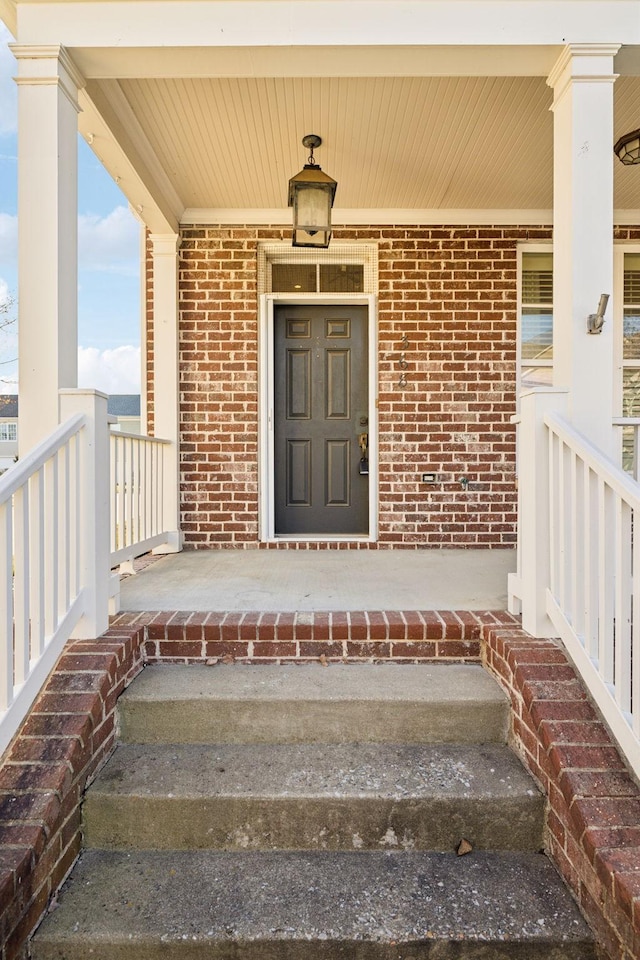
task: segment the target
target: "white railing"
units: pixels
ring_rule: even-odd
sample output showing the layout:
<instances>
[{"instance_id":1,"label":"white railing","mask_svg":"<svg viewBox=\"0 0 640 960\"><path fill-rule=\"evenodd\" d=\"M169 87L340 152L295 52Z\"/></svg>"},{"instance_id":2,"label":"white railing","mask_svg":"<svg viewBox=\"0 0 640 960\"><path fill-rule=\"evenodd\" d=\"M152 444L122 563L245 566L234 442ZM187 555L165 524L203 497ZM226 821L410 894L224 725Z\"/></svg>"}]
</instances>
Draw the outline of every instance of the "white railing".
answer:
<instances>
[{"instance_id":1,"label":"white railing","mask_svg":"<svg viewBox=\"0 0 640 960\"><path fill-rule=\"evenodd\" d=\"M0 478L0 582L2 593L0 614L0 755L7 746L83 613L80 540L81 534L80 507L81 475L83 458L81 435L86 428L86 417L76 413L43 443Z\"/></svg>"},{"instance_id":2,"label":"white railing","mask_svg":"<svg viewBox=\"0 0 640 960\"><path fill-rule=\"evenodd\" d=\"M111 567L176 538L176 489L164 481L168 461L175 467L176 453L172 444L156 439L109 432L106 396L94 390L60 390L61 426L0 478L0 755L8 746L69 638L96 638L108 628L109 610L117 609L119 577L111 575Z\"/></svg>"},{"instance_id":3,"label":"white railing","mask_svg":"<svg viewBox=\"0 0 640 960\"><path fill-rule=\"evenodd\" d=\"M535 635L558 635L636 774L640 774L640 485L572 427L564 416L566 397L559 392L545 391L523 398L520 432L521 450L526 451L527 465L521 464L519 475L520 505L520 536L519 569L511 587L522 603L523 627Z\"/></svg>"},{"instance_id":4,"label":"white railing","mask_svg":"<svg viewBox=\"0 0 640 960\"><path fill-rule=\"evenodd\" d=\"M112 566L131 560L168 541L164 527L163 509L165 470L164 455L170 444L165 440L115 431L110 432L110 471L111 505L110 555Z\"/></svg>"},{"instance_id":5,"label":"white railing","mask_svg":"<svg viewBox=\"0 0 640 960\"><path fill-rule=\"evenodd\" d=\"M619 431L621 435L619 444L622 468L636 480L640 480L640 418L628 417L621 417L613 419L613 424Z\"/></svg>"}]
</instances>

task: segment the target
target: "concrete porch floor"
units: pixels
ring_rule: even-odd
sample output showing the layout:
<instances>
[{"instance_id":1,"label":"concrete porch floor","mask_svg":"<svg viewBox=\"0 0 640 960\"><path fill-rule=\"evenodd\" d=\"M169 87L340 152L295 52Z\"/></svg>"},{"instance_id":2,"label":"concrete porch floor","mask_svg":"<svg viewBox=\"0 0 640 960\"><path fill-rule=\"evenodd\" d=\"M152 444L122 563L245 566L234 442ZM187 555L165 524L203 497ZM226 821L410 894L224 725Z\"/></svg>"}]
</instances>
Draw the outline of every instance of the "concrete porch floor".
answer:
<instances>
[{"instance_id":1,"label":"concrete porch floor","mask_svg":"<svg viewBox=\"0 0 640 960\"><path fill-rule=\"evenodd\" d=\"M380 610L499 610L507 607L507 574L515 569L516 559L515 550L320 550L229 550L191 551L162 557L135 575L121 580L121 611L191 610L196 611L261 612Z\"/></svg>"}]
</instances>

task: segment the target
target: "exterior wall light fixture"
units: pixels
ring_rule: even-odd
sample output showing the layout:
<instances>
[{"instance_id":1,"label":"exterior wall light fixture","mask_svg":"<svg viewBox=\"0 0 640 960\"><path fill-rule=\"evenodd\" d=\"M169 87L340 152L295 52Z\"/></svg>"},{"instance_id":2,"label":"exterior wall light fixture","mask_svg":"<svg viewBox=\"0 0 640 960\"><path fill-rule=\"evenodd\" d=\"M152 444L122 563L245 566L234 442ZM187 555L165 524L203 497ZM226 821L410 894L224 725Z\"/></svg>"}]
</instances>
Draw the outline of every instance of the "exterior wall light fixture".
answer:
<instances>
[{"instance_id":1,"label":"exterior wall light fixture","mask_svg":"<svg viewBox=\"0 0 640 960\"><path fill-rule=\"evenodd\" d=\"M601 334L603 325L605 317L604 317L609 299L609 294L602 294L599 301L598 308L595 314L590 314L587 319L587 332L590 334Z\"/></svg>"},{"instance_id":2,"label":"exterior wall light fixture","mask_svg":"<svg viewBox=\"0 0 640 960\"><path fill-rule=\"evenodd\" d=\"M313 151L323 142L318 135L307 135L301 140L304 147L310 150L308 162L300 172L290 179L288 205L293 207L293 223L292 246L323 248L329 247L332 232L331 221L331 212L338 183L322 171L314 161Z\"/></svg>"},{"instance_id":3,"label":"exterior wall light fixture","mask_svg":"<svg viewBox=\"0 0 640 960\"><path fill-rule=\"evenodd\" d=\"M626 165L634 165L640 163L640 128L633 131L622 136L614 145L614 151L620 161Z\"/></svg>"}]
</instances>

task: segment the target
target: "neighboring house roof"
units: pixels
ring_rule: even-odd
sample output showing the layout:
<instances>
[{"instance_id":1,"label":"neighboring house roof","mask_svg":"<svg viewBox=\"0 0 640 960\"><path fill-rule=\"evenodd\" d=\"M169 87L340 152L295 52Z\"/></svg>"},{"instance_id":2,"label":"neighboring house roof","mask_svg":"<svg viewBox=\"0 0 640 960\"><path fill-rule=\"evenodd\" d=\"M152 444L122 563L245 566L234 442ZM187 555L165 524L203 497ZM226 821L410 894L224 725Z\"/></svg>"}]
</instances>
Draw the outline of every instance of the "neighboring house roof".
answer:
<instances>
[{"instance_id":1,"label":"neighboring house roof","mask_svg":"<svg viewBox=\"0 0 640 960\"><path fill-rule=\"evenodd\" d=\"M140 417L140 395L128 394L115 394L108 397L108 413L114 416L125 417ZM18 415L18 395L0 395L0 419L15 419Z\"/></svg>"},{"instance_id":2,"label":"neighboring house roof","mask_svg":"<svg viewBox=\"0 0 640 960\"><path fill-rule=\"evenodd\" d=\"M13 394L11 395L0 395L0 419L16 419L18 415L18 396Z\"/></svg>"},{"instance_id":3,"label":"neighboring house roof","mask_svg":"<svg viewBox=\"0 0 640 960\"><path fill-rule=\"evenodd\" d=\"M140 395L124 394L118 394L116 395L110 395L108 399L108 413L115 416L126 417L140 417Z\"/></svg>"}]
</instances>

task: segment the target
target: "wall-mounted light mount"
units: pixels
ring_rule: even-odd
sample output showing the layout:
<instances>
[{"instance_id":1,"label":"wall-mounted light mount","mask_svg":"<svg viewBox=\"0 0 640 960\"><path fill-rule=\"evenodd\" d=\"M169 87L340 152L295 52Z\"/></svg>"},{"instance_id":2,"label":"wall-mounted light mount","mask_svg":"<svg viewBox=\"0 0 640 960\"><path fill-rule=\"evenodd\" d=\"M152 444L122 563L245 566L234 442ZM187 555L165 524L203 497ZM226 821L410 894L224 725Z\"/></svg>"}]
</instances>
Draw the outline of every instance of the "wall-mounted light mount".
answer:
<instances>
[{"instance_id":1,"label":"wall-mounted light mount","mask_svg":"<svg viewBox=\"0 0 640 960\"><path fill-rule=\"evenodd\" d=\"M609 299L609 294L602 294L600 298L597 311L593 314L590 314L587 319L587 332L590 334L601 334L604 321L604 317Z\"/></svg>"}]
</instances>

